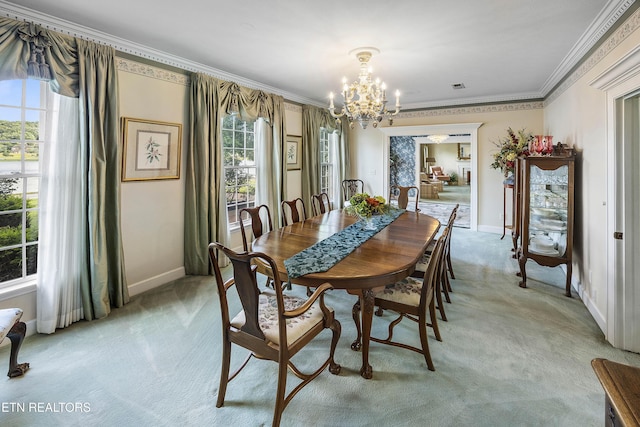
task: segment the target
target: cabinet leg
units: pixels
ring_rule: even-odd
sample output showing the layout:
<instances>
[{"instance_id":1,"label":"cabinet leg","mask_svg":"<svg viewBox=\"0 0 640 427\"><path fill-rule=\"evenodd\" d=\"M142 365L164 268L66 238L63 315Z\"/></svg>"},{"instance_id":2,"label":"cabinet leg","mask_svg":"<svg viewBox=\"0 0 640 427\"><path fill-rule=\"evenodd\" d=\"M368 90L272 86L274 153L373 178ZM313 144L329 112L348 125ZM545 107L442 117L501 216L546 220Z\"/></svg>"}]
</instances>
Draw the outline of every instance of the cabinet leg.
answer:
<instances>
[{"instance_id":1,"label":"cabinet leg","mask_svg":"<svg viewBox=\"0 0 640 427\"><path fill-rule=\"evenodd\" d=\"M526 279L527 281L526 272L526 264L527 258L523 255L525 254L521 253L518 259L519 263L521 280L519 284L520 288L526 288Z\"/></svg>"},{"instance_id":2,"label":"cabinet leg","mask_svg":"<svg viewBox=\"0 0 640 427\"><path fill-rule=\"evenodd\" d=\"M565 295L570 298L572 297L571 292L571 288L572 268L572 262L568 262L567 265L566 289L565 294Z\"/></svg>"}]
</instances>

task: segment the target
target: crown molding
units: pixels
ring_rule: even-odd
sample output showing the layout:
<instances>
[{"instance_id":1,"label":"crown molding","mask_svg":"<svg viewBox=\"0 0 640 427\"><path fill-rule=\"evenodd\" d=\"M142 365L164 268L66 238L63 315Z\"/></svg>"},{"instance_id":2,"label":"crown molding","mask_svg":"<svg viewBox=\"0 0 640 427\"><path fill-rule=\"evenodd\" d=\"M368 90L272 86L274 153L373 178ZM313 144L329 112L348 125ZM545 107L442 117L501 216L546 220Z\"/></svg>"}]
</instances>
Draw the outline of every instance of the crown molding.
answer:
<instances>
[{"instance_id":1,"label":"crown molding","mask_svg":"<svg viewBox=\"0 0 640 427\"><path fill-rule=\"evenodd\" d=\"M575 83L594 67L614 49L630 36L634 31L640 28L640 7L634 13L611 34L574 72L570 75L550 94L544 100L545 105L548 105L556 99L567 89Z\"/></svg>"},{"instance_id":2,"label":"crown molding","mask_svg":"<svg viewBox=\"0 0 640 427\"><path fill-rule=\"evenodd\" d=\"M568 75L571 71L588 53L617 21L635 2L635 0L618 0L608 2L571 50L563 59L559 65L549 77L543 85L540 92L544 97L548 95L559 82Z\"/></svg>"},{"instance_id":3,"label":"crown molding","mask_svg":"<svg viewBox=\"0 0 640 427\"><path fill-rule=\"evenodd\" d=\"M442 100L429 102L408 104L402 106L403 110L413 110L435 108L440 108L456 106L463 106L479 104L487 104L513 102L518 102L528 100L539 100L544 97L538 92L528 92L526 93L522 93L507 95L496 95L481 97L468 98L452 100Z\"/></svg>"},{"instance_id":4,"label":"crown molding","mask_svg":"<svg viewBox=\"0 0 640 427\"><path fill-rule=\"evenodd\" d=\"M395 119L416 118L469 114L488 113L518 111L543 109L543 101L539 101L508 103L500 103L488 105L476 105L456 107L440 108L428 110L408 111L401 111Z\"/></svg>"},{"instance_id":5,"label":"crown molding","mask_svg":"<svg viewBox=\"0 0 640 427\"><path fill-rule=\"evenodd\" d=\"M192 61L133 42L98 31L69 21L47 15L28 8L0 0L0 15L13 19L35 23L47 29L112 47L116 50L122 52L188 71L206 74L222 80L235 82L243 86L275 94L293 102L321 107L326 106L323 102L308 98ZM498 103L504 103L540 99L547 97L554 98L573 82L577 75L581 75L580 69L569 76L571 71L597 43L600 39L635 2L635 0L610 0L569 53L546 81L540 91L513 95L480 97L455 100L445 100L405 105L404 109L421 109L453 107L459 105ZM147 76L167 80L167 76L159 77L160 73L154 70ZM143 73L144 64L139 64L137 72ZM560 86L553 90L564 78L565 80ZM583 72L585 67L581 66Z\"/></svg>"},{"instance_id":6,"label":"crown molding","mask_svg":"<svg viewBox=\"0 0 640 427\"><path fill-rule=\"evenodd\" d=\"M222 80L231 81L248 88L260 90L281 96L286 99L303 104L321 106L318 101L307 98L285 91L217 69L133 42L117 37L65 20L47 15L34 10L0 0L0 15L12 19L34 23L47 29L104 45L110 46L119 51L167 65L193 72L198 72L209 75Z\"/></svg>"}]
</instances>

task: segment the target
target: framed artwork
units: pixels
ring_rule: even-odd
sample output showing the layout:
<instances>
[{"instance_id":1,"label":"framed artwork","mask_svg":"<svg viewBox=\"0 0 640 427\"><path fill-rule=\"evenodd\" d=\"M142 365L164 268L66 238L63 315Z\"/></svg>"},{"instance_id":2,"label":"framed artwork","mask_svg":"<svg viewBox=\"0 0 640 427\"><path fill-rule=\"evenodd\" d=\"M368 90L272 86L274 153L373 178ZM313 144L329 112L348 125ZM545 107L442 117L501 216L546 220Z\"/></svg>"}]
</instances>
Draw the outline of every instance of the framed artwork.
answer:
<instances>
[{"instance_id":1,"label":"framed artwork","mask_svg":"<svg viewBox=\"0 0 640 427\"><path fill-rule=\"evenodd\" d=\"M301 136L288 135L286 141L286 158L287 170L301 170L302 145L302 140Z\"/></svg>"},{"instance_id":2,"label":"framed artwork","mask_svg":"<svg viewBox=\"0 0 640 427\"><path fill-rule=\"evenodd\" d=\"M458 143L458 159L461 160L469 160L471 157L471 144L469 143L464 143L462 144Z\"/></svg>"},{"instance_id":3,"label":"framed artwork","mask_svg":"<svg viewBox=\"0 0 640 427\"><path fill-rule=\"evenodd\" d=\"M172 179L179 179L180 175L182 124L172 123L122 117L123 146L124 144L123 156L122 181L134 181Z\"/></svg>"}]
</instances>

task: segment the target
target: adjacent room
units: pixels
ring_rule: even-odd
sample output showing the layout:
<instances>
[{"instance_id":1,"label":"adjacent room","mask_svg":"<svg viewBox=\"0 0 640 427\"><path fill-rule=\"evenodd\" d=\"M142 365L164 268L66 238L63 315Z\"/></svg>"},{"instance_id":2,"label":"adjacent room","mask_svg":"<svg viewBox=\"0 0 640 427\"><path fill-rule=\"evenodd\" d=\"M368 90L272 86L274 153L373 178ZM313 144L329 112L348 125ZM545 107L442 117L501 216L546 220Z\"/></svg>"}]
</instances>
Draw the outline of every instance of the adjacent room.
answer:
<instances>
[{"instance_id":1,"label":"adjacent room","mask_svg":"<svg viewBox=\"0 0 640 427\"><path fill-rule=\"evenodd\" d=\"M124 425L385 426L640 425L640 274L638 264L640 201L640 3L632 0L401 2L336 3L280 2L179 3L117 0L99 4L77 0L0 0L0 363L9 368L0 390L0 424L10 426Z\"/></svg>"}]
</instances>

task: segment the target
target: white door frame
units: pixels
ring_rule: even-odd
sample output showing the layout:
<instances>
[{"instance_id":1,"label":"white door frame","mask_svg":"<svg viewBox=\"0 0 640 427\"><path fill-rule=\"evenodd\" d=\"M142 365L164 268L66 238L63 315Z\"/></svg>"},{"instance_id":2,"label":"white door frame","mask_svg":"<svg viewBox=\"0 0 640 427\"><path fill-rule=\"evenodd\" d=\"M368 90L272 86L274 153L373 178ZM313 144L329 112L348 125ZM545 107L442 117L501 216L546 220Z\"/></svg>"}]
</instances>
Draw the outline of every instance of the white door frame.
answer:
<instances>
[{"instance_id":1,"label":"white door frame","mask_svg":"<svg viewBox=\"0 0 640 427\"><path fill-rule=\"evenodd\" d=\"M390 189L389 174L390 167L389 162L390 138L393 136L426 136L432 134L471 134L471 170L472 170L470 187L470 229L477 232L477 174L478 168L477 164L478 154L477 141L478 143L478 128L484 123L461 123L459 124L419 125L411 126L398 126L377 128L384 133L385 137L383 152L383 172L383 186L387 195ZM419 168L416 168L416 182L420 183L419 172ZM419 164L419 154L416 160ZM419 153L419 146L416 150Z\"/></svg>"},{"instance_id":2,"label":"white door frame","mask_svg":"<svg viewBox=\"0 0 640 427\"><path fill-rule=\"evenodd\" d=\"M615 347L640 352L640 334L634 334L637 320L640 316L640 272L634 269L636 256L635 246L640 242L634 242L633 231L638 224L633 224L632 207L628 202L633 200L631 186L626 184L633 180L633 174L629 171L637 170L637 150L635 156L629 155L639 147L632 147L631 135L625 135L625 98L640 90L640 45L594 79L590 85L607 93L607 148L608 156L606 176L608 180L607 185L607 259L609 267L607 271L607 288L606 339ZM613 237L615 232L623 232L627 240L618 240ZM634 157L635 166L630 163ZM625 176L625 170L629 176Z\"/></svg>"}]
</instances>

